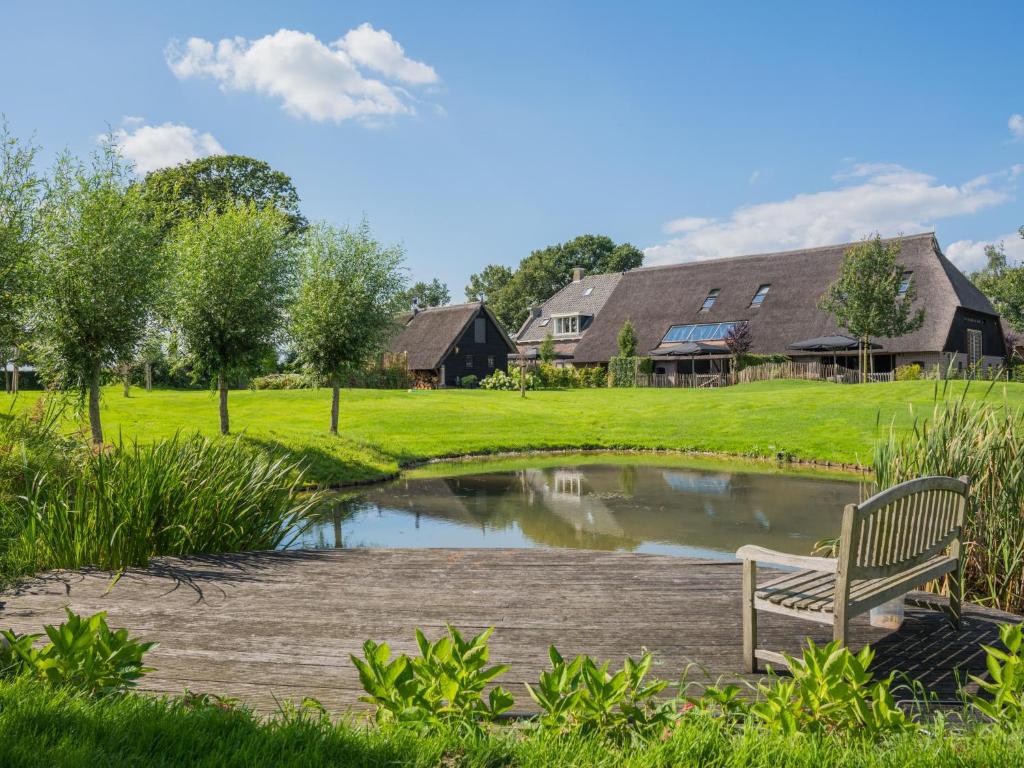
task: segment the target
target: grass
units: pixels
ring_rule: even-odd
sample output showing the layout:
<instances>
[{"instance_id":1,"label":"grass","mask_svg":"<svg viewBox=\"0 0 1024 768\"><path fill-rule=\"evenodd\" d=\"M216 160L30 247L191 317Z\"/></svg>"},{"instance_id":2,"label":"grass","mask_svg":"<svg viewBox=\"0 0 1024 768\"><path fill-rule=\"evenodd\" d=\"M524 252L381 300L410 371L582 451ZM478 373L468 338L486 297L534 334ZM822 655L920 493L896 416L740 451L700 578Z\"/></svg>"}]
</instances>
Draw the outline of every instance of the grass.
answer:
<instances>
[{"instance_id":1,"label":"grass","mask_svg":"<svg viewBox=\"0 0 1024 768\"><path fill-rule=\"evenodd\" d=\"M916 415L930 413L936 391L935 383L924 381L861 386L795 381L778 381L707 390L589 389L531 392L524 402L517 392L345 390L342 396L340 438L327 433L330 393L326 390L268 391L233 391L230 396L232 423L251 442L275 454L286 452L307 462L311 479L334 486L383 478L414 462L457 455L552 449L660 449L722 453L736 456L773 457L779 454L797 459L870 466L876 440L887 435L890 422L909 431ZM131 398L124 398L116 386L105 390L102 411L106 434L148 440L194 429L207 436L217 434L217 404L211 392L132 390ZM987 384L950 383L948 396L957 396L969 385L968 399L1004 399L1015 408L1024 405L1024 384L999 384L989 393ZM36 393L23 392L13 408L30 408ZM0 396L0 414L12 407L10 396ZM69 419L67 429L81 428L81 420Z\"/></svg>"},{"instance_id":2,"label":"grass","mask_svg":"<svg viewBox=\"0 0 1024 768\"><path fill-rule=\"evenodd\" d=\"M25 680L0 683L0 762L5 768L123 766L203 766L259 768L263 766L483 766L624 766L631 767L686 766L816 768L821 765L920 768L1024 766L1024 731L983 728L960 734L939 728L928 735L907 735L878 743L850 741L840 737L799 735L787 737L750 727L736 729L720 719L701 716L686 718L674 732L649 744L620 749L594 738L537 734L531 731L506 729L478 738L433 733L425 735L364 727L348 722L331 722L317 716L280 716L264 720L245 710L220 708L215 702L158 699L132 694L97 700L66 692L49 690Z\"/></svg>"}]
</instances>

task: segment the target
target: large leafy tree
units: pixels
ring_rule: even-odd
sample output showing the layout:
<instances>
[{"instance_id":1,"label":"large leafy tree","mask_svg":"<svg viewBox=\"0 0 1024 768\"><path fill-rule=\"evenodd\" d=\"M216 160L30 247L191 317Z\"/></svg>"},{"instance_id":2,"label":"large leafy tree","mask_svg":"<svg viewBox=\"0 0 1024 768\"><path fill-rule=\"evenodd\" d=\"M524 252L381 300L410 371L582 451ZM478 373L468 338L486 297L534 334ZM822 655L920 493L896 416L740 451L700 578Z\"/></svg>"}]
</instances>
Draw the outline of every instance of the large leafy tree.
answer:
<instances>
[{"instance_id":1,"label":"large leafy tree","mask_svg":"<svg viewBox=\"0 0 1024 768\"><path fill-rule=\"evenodd\" d=\"M363 366L383 349L394 326L394 313L405 281L401 267L404 256L401 246L386 247L375 241L365 221L357 231L339 230L325 224L315 225L307 231L300 251L299 266L300 281L296 300L291 311L291 335L300 359L308 369L329 382L332 389L330 432L338 434L340 377L347 371Z\"/></svg>"},{"instance_id":2,"label":"large leafy tree","mask_svg":"<svg viewBox=\"0 0 1024 768\"><path fill-rule=\"evenodd\" d=\"M465 289L467 301L474 301L493 302L514 276L513 270L505 266L492 264L485 267L481 272L471 275L470 280Z\"/></svg>"},{"instance_id":3,"label":"large leafy tree","mask_svg":"<svg viewBox=\"0 0 1024 768\"><path fill-rule=\"evenodd\" d=\"M1004 245L988 245L985 250L987 263L984 269L971 275L972 281L991 301L1013 330L1024 333L1024 264L1013 266L1008 263ZM1020 235L1024 238L1024 227Z\"/></svg>"},{"instance_id":4,"label":"large leafy tree","mask_svg":"<svg viewBox=\"0 0 1024 768\"><path fill-rule=\"evenodd\" d=\"M542 303L570 282L573 268L581 267L588 273L606 273L626 271L640 266L643 261L643 253L633 245L626 243L616 244L610 237L587 234L569 241L534 251L521 261L515 272L494 291L488 291L487 300L496 315L506 328L513 332L519 329L528 315L531 306ZM478 286L489 286L501 273L502 268L491 265L482 272L471 276L467 294Z\"/></svg>"},{"instance_id":5,"label":"large leafy tree","mask_svg":"<svg viewBox=\"0 0 1024 768\"><path fill-rule=\"evenodd\" d=\"M307 223L299 208L299 196L290 177L263 161L239 155L213 155L149 173L141 183L147 201L167 232L182 221L195 219L211 210L222 213L240 203L253 203L257 208L274 207L286 216L289 231L295 232L304 229Z\"/></svg>"},{"instance_id":6,"label":"large leafy tree","mask_svg":"<svg viewBox=\"0 0 1024 768\"><path fill-rule=\"evenodd\" d=\"M418 281L404 290L399 296L397 300L400 306L407 309L411 306L413 299L417 299L420 307L434 307L447 305L452 301L449 286L437 278L433 278L430 282Z\"/></svg>"},{"instance_id":7,"label":"large leafy tree","mask_svg":"<svg viewBox=\"0 0 1024 768\"><path fill-rule=\"evenodd\" d=\"M274 350L285 320L285 311L291 299L295 272L294 238L289 234L290 220L274 207L261 208L251 202L232 205L221 212L210 210L180 224L167 244L177 270L172 289L171 315L190 357L201 373L214 377L219 394L221 434L229 434L228 383L230 376L248 373L258 368Z\"/></svg>"},{"instance_id":8,"label":"large leafy tree","mask_svg":"<svg viewBox=\"0 0 1024 768\"><path fill-rule=\"evenodd\" d=\"M32 255L37 246L39 198L42 190L42 181L33 169L37 150L34 145L21 141L12 135L5 120L0 117L0 365L11 359L17 361L19 348L25 343L27 310L32 291ZM12 388L17 388L16 377Z\"/></svg>"},{"instance_id":9,"label":"large leafy tree","mask_svg":"<svg viewBox=\"0 0 1024 768\"><path fill-rule=\"evenodd\" d=\"M884 242L878 234L851 247L845 254L838 279L831 284L826 292L819 300L819 308L833 315L837 323L861 342L861 363L862 381L866 375L868 351L871 339L875 337L896 338L921 328L924 318L924 308L913 309L916 291L912 280L902 296L900 289L904 279L905 269L900 263L901 243L899 239Z\"/></svg>"},{"instance_id":10,"label":"large leafy tree","mask_svg":"<svg viewBox=\"0 0 1024 768\"><path fill-rule=\"evenodd\" d=\"M138 188L131 184L132 174L112 145L107 144L87 165L64 153L58 159L47 186L40 213L40 241L36 263L36 299L33 310L38 346L38 357L46 375L61 386L78 390L87 401L92 440L99 445L103 440L99 403L103 369L131 359L144 332L149 313L162 287L165 272L157 235Z\"/></svg>"}]
</instances>

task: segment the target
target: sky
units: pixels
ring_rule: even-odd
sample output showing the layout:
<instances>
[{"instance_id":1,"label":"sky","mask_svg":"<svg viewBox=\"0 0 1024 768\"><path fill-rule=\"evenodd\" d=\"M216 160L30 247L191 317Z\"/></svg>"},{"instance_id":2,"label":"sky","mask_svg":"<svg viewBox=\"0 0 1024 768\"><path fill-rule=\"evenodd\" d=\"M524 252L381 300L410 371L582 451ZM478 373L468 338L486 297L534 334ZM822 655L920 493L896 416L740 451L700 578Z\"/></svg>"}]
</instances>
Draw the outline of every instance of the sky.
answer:
<instances>
[{"instance_id":1,"label":"sky","mask_svg":"<svg viewBox=\"0 0 1024 768\"><path fill-rule=\"evenodd\" d=\"M64 147L83 156L96 148L98 136L110 131L140 172L223 151L260 158L293 177L306 216L345 226L366 218L380 240L405 246L410 279L443 279L459 302L469 275L491 262L513 266L533 250L590 232L642 247L647 265L848 242L879 231L883 236L934 230L947 255L966 271L983 266L985 243L1003 242L1012 261L1024 259L1022 192L1024 181L1024 58L1019 54L1024 2L700 3L521 2L507 3L423 2L31 2L6 2L0 16L0 107L17 136L33 136L47 162Z\"/></svg>"}]
</instances>

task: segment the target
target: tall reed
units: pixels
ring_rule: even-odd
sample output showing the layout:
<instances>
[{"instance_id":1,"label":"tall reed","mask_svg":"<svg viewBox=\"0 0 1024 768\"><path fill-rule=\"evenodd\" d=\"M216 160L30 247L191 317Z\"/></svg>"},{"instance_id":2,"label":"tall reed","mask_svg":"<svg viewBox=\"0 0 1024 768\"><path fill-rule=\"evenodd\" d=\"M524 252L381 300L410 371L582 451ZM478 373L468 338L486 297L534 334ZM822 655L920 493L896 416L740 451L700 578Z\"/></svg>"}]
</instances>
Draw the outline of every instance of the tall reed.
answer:
<instances>
[{"instance_id":1,"label":"tall reed","mask_svg":"<svg viewBox=\"0 0 1024 768\"><path fill-rule=\"evenodd\" d=\"M971 503L968 507L964 536L966 546L965 569L966 596L972 600L1017 613L1024 612L1024 427L1021 413L1006 406L987 401L969 403L964 398L947 400L937 390L937 399L930 417L916 419L913 430L907 434L891 429L887 439L877 445L874 460L875 477L879 488L886 488L911 478L926 475L970 476L971 480Z\"/></svg>"},{"instance_id":2,"label":"tall reed","mask_svg":"<svg viewBox=\"0 0 1024 768\"><path fill-rule=\"evenodd\" d=\"M178 437L150 444L122 444L109 451L88 455L78 471L63 476L46 473L37 474L21 500L22 542L46 568L73 568L92 566L113 569L146 565L151 556L233 552L276 548L300 535L320 497L302 493L300 468L283 460L273 461L237 442Z\"/></svg>"}]
</instances>

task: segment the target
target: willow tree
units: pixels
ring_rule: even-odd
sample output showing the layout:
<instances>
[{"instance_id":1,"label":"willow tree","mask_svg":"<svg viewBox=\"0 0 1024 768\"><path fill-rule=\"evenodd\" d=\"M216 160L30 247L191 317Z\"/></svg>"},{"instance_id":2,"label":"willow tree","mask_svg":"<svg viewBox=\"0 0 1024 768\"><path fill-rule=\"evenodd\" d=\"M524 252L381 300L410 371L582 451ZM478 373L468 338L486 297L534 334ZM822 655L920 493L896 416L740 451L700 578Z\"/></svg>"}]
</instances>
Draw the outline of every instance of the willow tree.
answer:
<instances>
[{"instance_id":1,"label":"willow tree","mask_svg":"<svg viewBox=\"0 0 1024 768\"><path fill-rule=\"evenodd\" d=\"M173 321L192 360L198 370L211 376L219 393L220 429L222 434L229 434L228 383L230 377L251 372L275 352L275 344L284 325L285 312L291 297L294 278L294 246L287 216L271 206L262 208L250 202L230 206L221 211L211 210L179 225L168 240L167 250L176 268L170 302Z\"/></svg>"},{"instance_id":2,"label":"willow tree","mask_svg":"<svg viewBox=\"0 0 1024 768\"><path fill-rule=\"evenodd\" d=\"M158 232L136 186L132 186L132 173L112 144L105 145L87 165L66 153L58 158L46 188L40 212L40 240L35 261L36 301L32 304L39 361L50 382L77 391L88 401L88 415L93 443L104 441L99 410L103 370L131 357L144 332L149 313L161 290L165 267L158 245Z\"/></svg>"},{"instance_id":3,"label":"willow tree","mask_svg":"<svg viewBox=\"0 0 1024 768\"><path fill-rule=\"evenodd\" d=\"M22 141L11 134L5 120L0 119L0 365L10 360L14 363L11 390L17 392L19 350L25 341L26 311L32 292L32 256L37 244L38 226L38 206L42 183L34 168L37 149L33 144Z\"/></svg>"},{"instance_id":4,"label":"willow tree","mask_svg":"<svg viewBox=\"0 0 1024 768\"><path fill-rule=\"evenodd\" d=\"M300 249L299 268L300 278L296 301L291 310L291 335L300 359L309 370L329 383L332 389L330 432L338 434L340 380L345 372L365 365L382 351L394 327L394 313L402 296L404 277L401 269L404 253L400 246L385 247L376 242L365 222L356 230L335 229L326 224L318 224L307 231Z\"/></svg>"},{"instance_id":5,"label":"willow tree","mask_svg":"<svg viewBox=\"0 0 1024 768\"><path fill-rule=\"evenodd\" d=\"M865 382L871 339L877 337L894 338L908 334L920 328L924 320L924 309L911 309L916 296L915 286L900 261L901 244L899 239L884 241L877 235L852 246L845 254L839 276L829 287L818 303L819 308L833 315L837 323L861 343L861 380Z\"/></svg>"}]
</instances>

